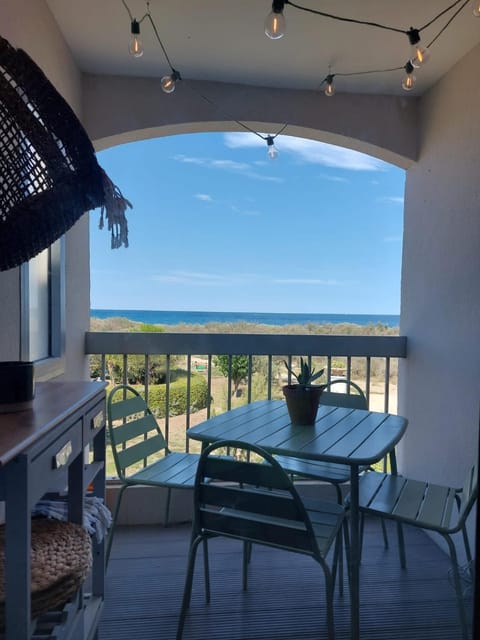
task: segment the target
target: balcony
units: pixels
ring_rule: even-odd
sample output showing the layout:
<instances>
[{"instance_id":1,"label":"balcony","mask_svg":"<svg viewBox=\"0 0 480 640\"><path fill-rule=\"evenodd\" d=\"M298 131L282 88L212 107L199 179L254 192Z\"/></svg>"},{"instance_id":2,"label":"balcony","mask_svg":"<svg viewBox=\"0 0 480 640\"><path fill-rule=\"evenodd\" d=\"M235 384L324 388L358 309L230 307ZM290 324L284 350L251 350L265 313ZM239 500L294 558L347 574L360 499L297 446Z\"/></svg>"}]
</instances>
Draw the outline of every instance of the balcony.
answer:
<instances>
[{"instance_id":1,"label":"balcony","mask_svg":"<svg viewBox=\"0 0 480 640\"><path fill-rule=\"evenodd\" d=\"M132 356L140 356L148 373L152 358L160 355L165 358L167 377L164 416L159 421L173 449L194 449L198 444L188 441L185 430L217 412L258 399L258 370L264 375L261 391L265 398L279 397L281 385L288 381L283 361L295 362L299 355L309 358L319 367L325 367L328 379L339 373L355 380L365 389L372 409L396 413L396 372L399 358L406 358L406 337L219 334L87 333L85 352L101 356L102 378L107 374L109 356L120 356L121 365L116 382L127 382L129 366ZM207 607L204 602L201 575L197 575L184 640L229 638L239 640L318 638L324 631L323 576L308 558L292 561L288 554L259 548L254 551L249 592L241 592L241 547L232 541L218 540L211 543L212 602ZM151 526L127 526L119 528L107 574L107 596L100 632L103 639L174 637L183 587L190 528L188 524L176 524L168 528L160 527L163 499L138 492L126 507L127 514L120 521ZM449 579L449 558L423 531L406 530L407 571L400 568L395 531L390 527L390 549L384 550L378 522L367 522L361 574L362 611L361 618L362 639L455 640L461 636L454 591ZM210 401L204 409L173 417L169 403L169 370L180 363L187 373L187 398L193 373L204 375ZM349 639L349 598L336 595L337 640ZM233 358L237 355L247 355L248 371L242 383L240 398L236 397L232 372ZM173 509L177 523L188 519L191 511L183 492L177 492ZM215 357L219 354L227 355L229 374L223 378L215 370ZM144 384L147 397L152 388L148 374ZM316 491L319 487L309 483L300 490ZM466 597L472 597L466 582Z\"/></svg>"},{"instance_id":2,"label":"balcony","mask_svg":"<svg viewBox=\"0 0 480 640\"><path fill-rule=\"evenodd\" d=\"M260 547L255 547L249 573L249 590L243 593L241 586L241 545L237 542L220 538L210 542L211 603L206 606L204 598L201 552L198 559L190 609L186 622L183 640L306 640L326 637L323 575L319 567L309 558ZM454 590L448 578L449 558L421 531L406 528L407 570L400 569L394 527L389 527L390 549L384 550L378 521L367 521L361 572L361 638L369 640L461 640ZM106 577L106 598L100 629L101 640L128 640L139 637L143 640L173 639L175 635L185 576L190 527L186 525L167 527L119 527ZM349 639L349 601L347 593L342 597L335 593L335 623L337 640ZM466 584L467 605L471 611L471 596Z\"/></svg>"}]
</instances>

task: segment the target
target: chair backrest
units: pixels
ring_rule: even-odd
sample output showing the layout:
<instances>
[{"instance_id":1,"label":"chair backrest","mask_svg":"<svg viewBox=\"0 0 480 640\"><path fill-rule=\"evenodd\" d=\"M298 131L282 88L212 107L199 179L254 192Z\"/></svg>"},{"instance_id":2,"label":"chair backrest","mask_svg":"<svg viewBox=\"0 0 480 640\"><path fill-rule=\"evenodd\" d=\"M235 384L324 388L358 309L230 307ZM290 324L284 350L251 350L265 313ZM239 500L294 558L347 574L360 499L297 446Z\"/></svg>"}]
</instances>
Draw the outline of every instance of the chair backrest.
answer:
<instances>
[{"instance_id":1,"label":"chair backrest","mask_svg":"<svg viewBox=\"0 0 480 640\"><path fill-rule=\"evenodd\" d=\"M136 389L127 385L118 385L111 390L107 399L107 427L117 473L120 479L126 479L128 474L138 470L147 463L152 456L159 457L168 453L167 444L155 418L144 399Z\"/></svg>"},{"instance_id":2,"label":"chair backrest","mask_svg":"<svg viewBox=\"0 0 480 640\"><path fill-rule=\"evenodd\" d=\"M341 378L337 378L328 382L325 386L320 398L320 405L335 406L356 409L368 409L368 405L366 397L362 389L354 382L350 380ZM341 385L348 391L335 392L331 388Z\"/></svg>"},{"instance_id":3,"label":"chair backrest","mask_svg":"<svg viewBox=\"0 0 480 640\"><path fill-rule=\"evenodd\" d=\"M311 555L319 556L319 552L312 526L301 499L288 475L271 455L259 447L232 440L226 440L208 446L201 455L197 471L194 493L194 534L204 532L302 552ZM216 450L225 448L234 449L241 459L231 459L215 455Z\"/></svg>"}]
</instances>

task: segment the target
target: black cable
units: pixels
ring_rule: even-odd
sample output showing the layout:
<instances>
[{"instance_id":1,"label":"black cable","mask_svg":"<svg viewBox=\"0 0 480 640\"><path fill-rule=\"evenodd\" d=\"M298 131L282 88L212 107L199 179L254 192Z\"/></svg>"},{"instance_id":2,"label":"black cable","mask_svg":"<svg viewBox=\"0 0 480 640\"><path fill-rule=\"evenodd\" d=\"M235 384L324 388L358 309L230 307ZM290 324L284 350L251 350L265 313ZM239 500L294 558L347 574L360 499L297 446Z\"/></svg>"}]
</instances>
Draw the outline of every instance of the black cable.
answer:
<instances>
[{"instance_id":1,"label":"black cable","mask_svg":"<svg viewBox=\"0 0 480 640\"><path fill-rule=\"evenodd\" d=\"M450 6L445 9L419 29L417 30L421 32L423 30L427 28L446 13L459 4L463 0L457 0L450 5ZM467 0L463 6L459 9L459 11L470 1L468 0Z\"/></svg>"},{"instance_id":2,"label":"black cable","mask_svg":"<svg viewBox=\"0 0 480 640\"><path fill-rule=\"evenodd\" d=\"M357 19L348 18L309 8L299 5L289 0L285 0L285 4L288 4L297 9L325 17L336 20L351 23L364 25L400 33L407 35L407 31L403 29L393 27L374 22L365 21Z\"/></svg>"},{"instance_id":3,"label":"black cable","mask_svg":"<svg viewBox=\"0 0 480 640\"><path fill-rule=\"evenodd\" d=\"M459 7L459 8L449 19L444 26L437 34L427 46L428 46L428 48L435 42L451 23L463 9L468 3L469 5L470 0L464 0L463 4Z\"/></svg>"},{"instance_id":4,"label":"black cable","mask_svg":"<svg viewBox=\"0 0 480 640\"><path fill-rule=\"evenodd\" d=\"M259 133L251 128L247 125L231 116L232 115L227 112L221 109L221 113L233 122L234 122L247 131L266 141L269 136L263 136ZM188 89L196 94L209 104L214 107L218 109L218 105L196 88L188 83L189 82L184 81L183 83ZM288 125L286 122L282 127L277 133L271 136L274 139L283 132Z\"/></svg>"},{"instance_id":5,"label":"black cable","mask_svg":"<svg viewBox=\"0 0 480 640\"><path fill-rule=\"evenodd\" d=\"M302 6L290 0L285 0L285 4L288 4L297 9L303 11L324 17L339 21L350 23L363 25L408 35L408 30L403 29L375 22L345 17L314 9ZM430 26L441 17L457 5L461 3L464 0L455 0L451 5L443 10L420 28L417 29L420 32Z\"/></svg>"},{"instance_id":6,"label":"black cable","mask_svg":"<svg viewBox=\"0 0 480 640\"><path fill-rule=\"evenodd\" d=\"M170 60L166 50L162 42L158 32L155 24L149 11L146 15L148 18L151 24L154 31L156 37L159 43L164 54L166 60L172 72L176 71L175 70Z\"/></svg>"}]
</instances>

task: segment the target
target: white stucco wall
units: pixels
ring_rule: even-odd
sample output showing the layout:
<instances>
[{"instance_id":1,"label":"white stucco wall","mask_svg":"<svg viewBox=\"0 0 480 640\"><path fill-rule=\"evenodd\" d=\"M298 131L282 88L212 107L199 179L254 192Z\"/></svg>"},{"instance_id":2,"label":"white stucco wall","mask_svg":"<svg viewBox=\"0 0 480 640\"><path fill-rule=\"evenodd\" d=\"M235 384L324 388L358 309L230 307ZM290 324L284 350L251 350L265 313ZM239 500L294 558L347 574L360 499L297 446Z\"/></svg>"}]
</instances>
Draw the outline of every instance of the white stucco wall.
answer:
<instances>
[{"instance_id":1,"label":"white stucco wall","mask_svg":"<svg viewBox=\"0 0 480 640\"><path fill-rule=\"evenodd\" d=\"M44 0L0 0L0 35L8 40L13 46L24 49L37 63L79 116L81 104L81 78L66 44ZM66 236L66 323L68 327L66 345L65 378L76 379L85 377L87 372L84 350L84 334L89 325L89 267L88 216L83 216ZM0 360L18 359L20 354L20 284L19 268L0 273Z\"/></svg>"},{"instance_id":2,"label":"white stucco wall","mask_svg":"<svg viewBox=\"0 0 480 640\"><path fill-rule=\"evenodd\" d=\"M399 453L401 470L407 474L455 485L462 484L466 468L476 460L480 401L480 189L479 185L480 163L480 87L476 79L480 62L480 47L477 47L443 78L421 102L421 142L419 160L407 172L405 206L404 247L402 272L401 333L408 336L408 358L400 366L399 412L409 417L410 423Z\"/></svg>"}]
</instances>

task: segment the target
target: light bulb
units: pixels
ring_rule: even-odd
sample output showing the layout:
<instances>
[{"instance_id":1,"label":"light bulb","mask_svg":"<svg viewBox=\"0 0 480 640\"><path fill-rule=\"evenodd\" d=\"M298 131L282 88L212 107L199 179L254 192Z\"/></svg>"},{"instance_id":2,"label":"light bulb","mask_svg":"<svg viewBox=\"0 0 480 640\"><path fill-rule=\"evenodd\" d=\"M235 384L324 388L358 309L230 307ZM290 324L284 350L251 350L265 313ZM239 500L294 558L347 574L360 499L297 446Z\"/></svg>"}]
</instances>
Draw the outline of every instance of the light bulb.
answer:
<instances>
[{"instance_id":1,"label":"light bulb","mask_svg":"<svg viewBox=\"0 0 480 640\"><path fill-rule=\"evenodd\" d=\"M413 56L411 60L412 64L415 68L418 68L426 63L430 58L430 52L428 48L417 45L413 51Z\"/></svg>"},{"instance_id":2,"label":"light bulb","mask_svg":"<svg viewBox=\"0 0 480 640\"><path fill-rule=\"evenodd\" d=\"M265 21L265 33L269 38L273 40L282 38L284 36L286 28L286 22L283 14L284 4L285 4L283 0L274 0L272 4L272 10L268 15Z\"/></svg>"},{"instance_id":3,"label":"light bulb","mask_svg":"<svg viewBox=\"0 0 480 640\"><path fill-rule=\"evenodd\" d=\"M162 90L166 93L174 93L176 86L176 81L181 79L180 73L174 69L171 74L161 77L161 86Z\"/></svg>"},{"instance_id":4,"label":"light bulb","mask_svg":"<svg viewBox=\"0 0 480 640\"><path fill-rule=\"evenodd\" d=\"M473 15L476 17L480 17L480 2L476 1L475 0L473 11Z\"/></svg>"},{"instance_id":5,"label":"light bulb","mask_svg":"<svg viewBox=\"0 0 480 640\"><path fill-rule=\"evenodd\" d=\"M274 138L271 136L267 136L266 140L267 142L267 152L270 159L274 160L278 155L278 151L275 147L274 142Z\"/></svg>"},{"instance_id":6,"label":"light bulb","mask_svg":"<svg viewBox=\"0 0 480 640\"><path fill-rule=\"evenodd\" d=\"M134 19L131 24L131 36L129 46L129 51L131 55L137 58L142 56L144 52L143 44L140 39L140 26L138 22Z\"/></svg>"},{"instance_id":7,"label":"light bulb","mask_svg":"<svg viewBox=\"0 0 480 640\"><path fill-rule=\"evenodd\" d=\"M428 48L421 45L420 40L420 35L417 29L410 28L407 33L412 49L411 59L410 61L414 68L418 68L423 65L429 60L430 56L430 52Z\"/></svg>"},{"instance_id":8,"label":"light bulb","mask_svg":"<svg viewBox=\"0 0 480 640\"><path fill-rule=\"evenodd\" d=\"M405 66L406 75L402 82L402 87L405 91L409 91L413 89L416 81L416 79L413 73L414 68L412 63L409 60Z\"/></svg>"},{"instance_id":9,"label":"light bulb","mask_svg":"<svg viewBox=\"0 0 480 640\"><path fill-rule=\"evenodd\" d=\"M332 97L335 93L335 88L333 82L333 80L334 76L329 74L326 78L325 81L327 85L324 91L325 95L328 97Z\"/></svg>"}]
</instances>

